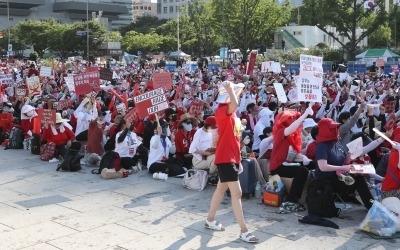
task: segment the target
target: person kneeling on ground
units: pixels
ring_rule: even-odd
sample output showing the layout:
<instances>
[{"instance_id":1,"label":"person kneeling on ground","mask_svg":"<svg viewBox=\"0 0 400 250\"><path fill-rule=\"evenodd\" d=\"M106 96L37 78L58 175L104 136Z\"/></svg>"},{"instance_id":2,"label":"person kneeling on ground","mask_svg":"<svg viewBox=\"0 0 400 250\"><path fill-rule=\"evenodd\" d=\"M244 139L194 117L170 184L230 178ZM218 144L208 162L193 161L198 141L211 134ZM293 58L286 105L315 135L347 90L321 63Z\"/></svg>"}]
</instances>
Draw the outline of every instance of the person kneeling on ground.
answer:
<instances>
[{"instance_id":1,"label":"person kneeling on ground","mask_svg":"<svg viewBox=\"0 0 400 250\"><path fill-rule=\"evenodd\" d=\"M212 135L211 130L216 129L216 121L214 116L208 116L204 122L204 126L200 129L198 129L194 135L193 140L191 144L189 149L189 153L193 154L192 164L193 162L193 168L198 169L208 169L211 176L209 179L209 183L213 185L217 185L218 179L216 175L217 169L216 165L214 164L215 156L215 149L212 145Z\"/></svg>"}]
</instances>

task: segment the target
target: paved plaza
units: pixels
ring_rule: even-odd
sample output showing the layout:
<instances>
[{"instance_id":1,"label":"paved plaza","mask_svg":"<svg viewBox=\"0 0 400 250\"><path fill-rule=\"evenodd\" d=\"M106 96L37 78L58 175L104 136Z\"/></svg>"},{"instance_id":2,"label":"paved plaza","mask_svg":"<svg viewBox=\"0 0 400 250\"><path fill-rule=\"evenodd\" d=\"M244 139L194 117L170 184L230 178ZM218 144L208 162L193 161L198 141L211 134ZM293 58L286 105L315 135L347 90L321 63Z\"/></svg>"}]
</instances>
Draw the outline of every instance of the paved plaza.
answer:
<instances>
[{"instance_id":1,"label":"paved plaza","mask_svg":"<svg viewBox=\"0 0 400 250\"><path fill-rule=\"evenodd\" d=\"M41 162L39 157L24 150L4 150L0 148L0 250L21 249L54 250L59 249L112 249L116 250L133 249L353 249L400 249L400 240L376 240L356 229L366 214L364 207L353 205L352 209L342 212L341 218L331 219L341 227L336 229L300 224L297 220L305 213L282 215L275 213L276 208L266 206L254 198L242 200L247 225L261 241L257 244L245 243L238 239L239 229L231 210L230 197L225 197L216 219L226 226L226 231L216 232L203 228L214 186L207 186L203 192L189 190L181 186L181 178L170 178L166 181L154 180L146 170L122 179L104 180L98 175L90 174L92 167L86 166L78 173L56 172L56 163Z\"/></svg>"}]
</instances>

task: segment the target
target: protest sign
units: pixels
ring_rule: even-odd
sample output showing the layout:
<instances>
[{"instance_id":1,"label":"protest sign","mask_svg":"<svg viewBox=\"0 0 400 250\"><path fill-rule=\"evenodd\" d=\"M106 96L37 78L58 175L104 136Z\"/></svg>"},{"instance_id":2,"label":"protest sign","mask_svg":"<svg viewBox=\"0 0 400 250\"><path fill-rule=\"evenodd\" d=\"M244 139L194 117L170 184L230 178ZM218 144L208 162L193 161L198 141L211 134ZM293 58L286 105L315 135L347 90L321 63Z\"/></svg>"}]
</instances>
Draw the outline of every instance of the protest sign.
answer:
<instances>
[{"instance_id":1,"label":"protest sign","mask_svg":"<svg viewBox=\"0 0 400 250\"><path fill-rule=\"evenodd\" d=\"M297 93L297 89L291 89L288 93L287 98L288 96L289 101L293 102L297 102L298 100Z\"/></svg>"},{"instance_id":2,"label":"protest sign","mask_svg":"<svg viewBox=\"0 0 400 250\"><path fill-rule=\"evenodd\" d=\"M100 68L100 74L99 78L103 80L110 81L112 81L113 72L110 69L106 68Z\"/></svg>"},{"instance_id":3,"label":"protest sign","mask_svg":"<svg viewBox=\"0 0 400 250\"><path fill-rule=\"evenodd\" d=\"M339 80L342 81L346 80L349 76L348 73L339 73ZM350 81L352 80L347 79Z\"/></svg>"},{"instance_id":4,"label":"protest sign","mask_svg":"<svg viewBox=\"0 0 400 250\"><path fill-rule=\"evenodd\" d=\"M235 79L234 74L235 74L233 69L228 69L226 72L226 80L229 81L234 81L234 77Z\"/></svg>"},{"instance_id":5,"label":"protest sign","mask_svg":"<svg viewBox=\"0 0 400 250\"><path fill-rule=\"evenodd\" d=\"M74 92L75 90L74 80L73 76L66 76L68 77L64 77L65 83L67 86L69 91Z\"/></svg>"},{"instance_id":6,"label":"protest sign","mask_svg":"<svg viewBox=\"0 0 400 250\"><path fill-rule=\"evenodd\" d=\"M163 88L158 88L153 90L152 90L140 95L134 97L135 106L138 112L138 115L140 119L142 119L151 114L153 114L163 110L169 108L169 105Z\"/></svg>"},{"instance_id":7,"label":"protest sign","mask_svg":"<svg viewBox=\"0 0 400 250\"><path fill-rule=\"evenodd\" d=\"M41 84L38 76L31 76L30 78L26 78L26 83L28 87L29 96L30 95L36 95L40 94L41 90Z\"/></svg>"},{"instance_id":8,"label":"protest sign","mask_svg":"<svg viewBox=\"0 0 400 250\"><path fill-rule=\"evenodd\" d=\"M1 85L6 85L11 86L13 83L13 74L4 74L0 75L0 81Z\"/></svg>"},{"instance_id":9,"label":"protest sign","mask_svg":"<svg viewBox=\"0 0 400 250\"><path fill-rule=\"evenodd\" d=\"M280 62L273 62L272 67L272 72L275 73L281 73L281 67Z\"/></svg>"},{"instance_id":10,"label":"protest sign","mask_svg":"<svg viewBox=\"0 0 400 250\"><path fill-rule=\"evenodd\" d=\"M17 88L16 89L16 95L19 96L26 96L26 89L24 88L19 88L21 87Z\"/></svg>"},{"instance_id":11,"label":"protest sign","mask_svg":"<svg viewBox=\"0 0 400 250\"><path fill-rule=\"evenodd\" d=\"M350 88L349 94L354 96L355 95L355 91L359 91L359 89L360 87L355 85L351 85Z\"/></svg>"},{"instance_id":12,"label":"protest sign","mask_svg":"<svg viewBox=\"0 0 400 250\"><path fill-rule=\"evenodd\" d=\"M199 115L203 110L204 108L204 102L198 99L195 99L190 103L189 112L190 115L195 116Z\"/></svg>"},{"instance_id":13,"label":"protest sign","mask_svg":"<svg viewBox=\"0 0 400 250\"><path fill-rule=\"evenodd\" d=\"M70 99L63 99L65 100L60 100L57 105L57 109L59 110L63 110L67 108L69 108L73 106L73 101Z\"/></svg>"},{"instance_id":14,"label":"protest sign","mask_svg":"<svg viewBox=\"0 0 400 250\"><path fill-rule=\"evenodd\" d=\"M162 87L163 87L168 90L171 89L172 89L172 78L170 73L166 72L161 72L163 73L154 73L153 76L153 87L156 89Z\"/></svg>"},{"instance_id":15,"label":"protest sign","mask_svg":"<svg viewBox=\"0 0 400 250\"><path fill-rule=\"evenodd\" d=\"M44 123L55 124L56 122L56 110L54 109L38 109L38 116L40 121Z\"/></svg>"},{"instance_id":16,"label":"protest sign","mask_svg":"<svg viewBox=\"0 0 400 250\"><path fill-rule=\"evenodd\" d=\"M297 81L297 101L314 102L322 102L322 92L323 70L322 64L323 58L319 57L307 55L300 55L300 72L299 77Z\"/></svg>"},{"instance_id":17,"label":"protest sign","mask_svg":"<svg viewBox=\"0 0 400 250\"><path fill-rule=\"evenodd\" d=\"M138 120L139 118L138 113L136 109L137 108L133 108L125 115L124 119L127 121L131 122L131 123Z\"/></svg>"},{"instance_id":18,"label":"protest sign","mask_svg":"<svg viewBox=\"0 0 400 250\"><path fill-rule=\"evenodd\" d=\"M347 144L346 145L349 150L351 157L351 159L355 159L361 155L362 155L363 149L363 144L362 137L360 137L352 141Z\"/></svg>"},{"instance_id":19,"label":"protest sign","mask_svg":"<svg viewBox=\"0 0 400 250\"><path fill-rule=\"evenodd\" d=\"M400 72L399 71L399 66L397 65L391 65L391 72L396 73Z\"/></svg>"},{"instance_id":20,"label":"protest sign","mask_svg":"<svg viewBox=\"0 0 400 250\"><path fill-rule=\"evenodd\" d=\"M95 91L96 92L100 91L100 85L99 72L88 72L90 73L86 73L75 75L73 77L75 88L75 90L76 94L80 95L84 95L90 93L91 91Z\"/></svg>"},{"instance_id":21,"label":"protest sign","mask_svg":"<svg viewBox=\"0 0 400 250\"><path fill-rule=\"evenodd\" d=\"M377 59L376 62L376 66L379 67L383 67L385 64L384 59Z\"/></svg>"},{"instance_id":22,"label":"protest sign","mask_svg":"<svg viewBox=\"0 0 400 250\"><path fill-rule=\"evenodd\" d=\"M285 103L289 100L288 99L284 90L282 83L276 83L276 82L272 85L274 85L275 91L278 99L281 103Z\"/></svg>"},{"instance_id":23,"label":"protest sign","mask_svg":"<svg viewBox=\"0 0 400 250\"><path fill-rule=\"evenodd\" d=\"M52 69L51 67L41 66L40 69L40 76L48 77L52 76Z\"/></svg>"},{"instance_id":24,"label":"protest sign","mask_svg":"<svg viewBox=\"0 0 400 250\"><path fill-rule=\"evenodd\" d=\"M176 108L183 108L183 104L181 99L176 99L172 102L175 104Z\"/></svg>"},{"instance_id":25,"label":"protest sign","mask_svg":"<svg viewBox=\"0 0 400 250\"><path fill-rule=\"evenodd\" d=\"M273 72L274 66L274 62L272 61L265 61L267 62L262 62L261 69L262 72Z\"/></svg>"},{"instance_id":26,"label":"protest sign","mask_svg":"<svg viewBox=\"0 0 400 250\"><path fill-rule=\"evenodd\" d=\"M253 73L256 60L257 54L252 52L251 54L250 52L250 57L248 65L246 74L248 75L252 75Z\"/></svg>"}]
</instances>

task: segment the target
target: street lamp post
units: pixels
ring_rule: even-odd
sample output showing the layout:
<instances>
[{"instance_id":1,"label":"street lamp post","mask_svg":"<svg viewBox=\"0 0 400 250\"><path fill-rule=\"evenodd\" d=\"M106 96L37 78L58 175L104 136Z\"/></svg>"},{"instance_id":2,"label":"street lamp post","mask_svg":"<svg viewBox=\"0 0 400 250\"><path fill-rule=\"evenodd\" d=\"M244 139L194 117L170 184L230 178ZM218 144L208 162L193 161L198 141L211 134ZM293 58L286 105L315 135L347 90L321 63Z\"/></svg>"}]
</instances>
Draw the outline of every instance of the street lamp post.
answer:
<instances>
[{"instance_id":1,"label":"street lamp post","mask_svg":"<svg viewBox=\"0 0 400 250\"><path fill-rule=\"evenodd\" d=\"M11 41L10 36L10 20L9 5L9 0L7 0L7 10L8 26L8 43L9 45Z\"/></svg>"},{"instance_id":2,"label":"street lamp post","mask_svg":"<svg viewBox=\"0 0 400 250\"><path fill-rule=\"evenodd\" d=\"M177 18L177 50L179 54L180 48L180 23L179 18L180 20L180 1L178 0Z\"/></svg>"},{"instance_id":3,"label":"street lamp post","mask_svg":"<svg viewBox=\"0 0 400 250\"><path fill-rule=\"evenodd\" d=\"M87 40L87 65L89 65L89 0L87 0L86 3L86 8L87 24L86 30Z\"/></svg>"}]
</instances>

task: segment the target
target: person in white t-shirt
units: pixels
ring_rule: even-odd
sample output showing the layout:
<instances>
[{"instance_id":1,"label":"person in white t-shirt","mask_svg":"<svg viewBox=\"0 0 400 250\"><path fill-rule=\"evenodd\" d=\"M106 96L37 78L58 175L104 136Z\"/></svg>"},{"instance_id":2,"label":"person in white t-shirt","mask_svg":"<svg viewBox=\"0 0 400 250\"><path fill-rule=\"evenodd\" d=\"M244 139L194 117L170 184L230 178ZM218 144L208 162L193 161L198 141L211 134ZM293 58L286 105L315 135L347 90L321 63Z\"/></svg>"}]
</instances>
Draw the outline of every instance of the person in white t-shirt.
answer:
<instances>
[{"instance_id":1,"label":"person in white t-shirt","mask_svg":"<svg viewBox=\"0 0 400 250\"><path fill-rule=\"evenodd\" d=\"M258 113L258 117L259 119L257 123L254 128L253 133L254 133L253 140L252 151L258 153L260 153L260 144L261 140L260 136L263 137L263 132L264 128L268 127L272 127L272 125L274 121L274 112L276 108L276 104L275 102L271 102L268 108L264 108Z\"/></svg>"},{"instance_id":2,"label":"person in white t-shirt","mask_svg":"<svg viewBox=\"0 0 400 250\"><path fill-rule=\"evenodd\" d=\"M147 167L148 165L148 171L153 174L153 173L160 172L165 173L169 173L168 165L165 163L168 159L170 154L175 154L176 149L175 144L170 141L174 141L174 136L175 135L171 134L171 140L164 134L163 135L162 127L158 125L157 130L157 134L153 135L150 141L150 150L148 158Z\"/></svg>"},{"instance_id":3,"label":"person in white t-shirt","mask_svg":"<svg viewBox=\"0 0 400 250\"><path fill-rule=\"evenodd\" d=\"M121 159L121 164L123 168L127 169L131 169L136 163L136 158L134 158L137 152L137 149L142 142L141 142L137 136L133 131L134 125L129 121L121 120L121 122L125 124L124 130L121 131L116 134L116 143L115 150L119 155Z\"/></svg>"},{"instance_id":4,"label":"person in white t-shirt","mask_svg":"<svg viewBox=\"0 0 400 250\"><path fill-rule=\"evenodd\" d=\"M215 155L215 148L213 148L212 138L212 134L211 130L216 129L216 121L214 116L210 116L205 119L203 127L195 132L192 142L189 149L189 153L193 154L192 164L195 169L209 169L209 173L212 174L216 172L217 168L214 163Z\"/></svg>"}]
</instances>

